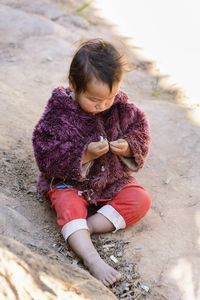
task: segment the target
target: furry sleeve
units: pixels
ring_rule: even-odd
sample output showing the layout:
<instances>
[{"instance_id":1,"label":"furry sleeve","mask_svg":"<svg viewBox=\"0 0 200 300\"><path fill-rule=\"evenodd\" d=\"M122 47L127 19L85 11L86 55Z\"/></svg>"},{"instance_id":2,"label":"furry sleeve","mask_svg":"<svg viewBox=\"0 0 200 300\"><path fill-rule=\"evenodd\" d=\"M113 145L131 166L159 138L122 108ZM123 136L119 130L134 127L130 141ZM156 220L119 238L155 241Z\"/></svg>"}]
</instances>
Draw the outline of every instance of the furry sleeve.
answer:
<instances>
[{"instance_id":1,"label":"furry sleeve","mask_svg":"<svg viewBox=\"0 0 200 300\"><path fill-rule=\"evenodd\" d=\"M132 166L135 165L135 169L132 167L131 169L131 163L130 159L122 158L122 161L128 165L128 159L129 161L130 169L136 171L143 167L145 159L148 153L150 139L150 135L149 124L146 117L145 113L133 104L127 104L123 105L122 112L122 119L121 126L124 130L123 134L123 138L126 139L129 144L134 160Z\"/></svg>"},{"instance_id":2,"label":"furry sleeve","mask_svg":"<svg viewBox=\"0 0 200 300\"><path fill-rule=\"evenodd\" d=\"M58 97L53 94L48 104L42 117L34 129L32 142L36 161L41 172L49 176L53 177L75 179L80 179L84 176L82 172L82 157L87 147L89 140L80 133L76 125L76 121L70 116L70 111L66 113L61 104L63 100L62 97Z\"/></svg>"}]
</instances>

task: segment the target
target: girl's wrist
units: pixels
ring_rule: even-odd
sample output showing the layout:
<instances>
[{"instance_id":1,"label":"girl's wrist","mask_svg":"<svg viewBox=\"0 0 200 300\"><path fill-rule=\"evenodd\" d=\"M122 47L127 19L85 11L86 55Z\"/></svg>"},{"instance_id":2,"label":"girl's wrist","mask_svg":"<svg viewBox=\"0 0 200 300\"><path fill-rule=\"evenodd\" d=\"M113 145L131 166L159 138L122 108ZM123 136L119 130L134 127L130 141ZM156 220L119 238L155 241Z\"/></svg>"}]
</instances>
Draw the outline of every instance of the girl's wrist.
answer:
<instances>
[{"instance_id":1,"label":"girl's wrist","mask_svg":"<svg viewBox=\"0 0 200 300\"><path fill-rule=\"evenodd\" d=\"M132 157L132 154L129 144L128 147L126 151L124 152L123 156L126 157Z\"/></svg>"},{"instance_id":2,"label":"girl's wrist","mask_svg":"<svg viewBox=\"0 0 200 300\"><path fill-rule=\"evenodd\" d=\"M84 164L93 160L94 160L93 156L86 150L84 154L83 153L82 164Z\"/></svg>"}]
</instances>

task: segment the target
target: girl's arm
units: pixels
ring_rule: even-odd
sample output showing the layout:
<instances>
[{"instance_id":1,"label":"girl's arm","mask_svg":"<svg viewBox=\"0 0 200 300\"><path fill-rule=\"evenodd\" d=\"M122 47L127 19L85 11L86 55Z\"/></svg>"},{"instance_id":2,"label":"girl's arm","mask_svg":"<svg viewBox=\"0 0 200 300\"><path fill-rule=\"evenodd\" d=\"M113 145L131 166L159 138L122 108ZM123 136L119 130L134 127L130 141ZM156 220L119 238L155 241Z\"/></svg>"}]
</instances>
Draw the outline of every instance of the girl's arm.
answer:
<instances>
[{"instance_id":1,"label":"girl's arm","mask_svg":"<svg viewBox=\"0 0 200 300\"><path fill-rule=\"evenodd\" d=\"M63 109L61 109L54 104L54 100L53 96L52 96L42 117L37 125L34 130L32 139L34 152L37 163L39 168L41 172L47 174L48 176L62 178L79 179L83 177L82 170L82 160L84 153L87 148L89 141L85 141L85 137L81 136L73 123L73 127L70 123L66 118L66 114L63 113Z\"/></svg>"},{"instance_id":2,"label":"girl's arm","mask_svg":"<svg viewBox=\"0 0 200 300\"><path fill-rule=\"evenodd\" d=\"M134 158L135 171L143 167L145 159L148 153L149 146L150 140L150 135L149 124L146 117L145 113L138 108L133 104L127 104L123 112L122 122L123 126L120 128L125 128L123 135L123 139L124 139L128 142L131 154L132 154L132 161ZM131 159L123 157L121 157L123 161L127 164L128 163L131 167Z\"/></svg>"}]
</instances>

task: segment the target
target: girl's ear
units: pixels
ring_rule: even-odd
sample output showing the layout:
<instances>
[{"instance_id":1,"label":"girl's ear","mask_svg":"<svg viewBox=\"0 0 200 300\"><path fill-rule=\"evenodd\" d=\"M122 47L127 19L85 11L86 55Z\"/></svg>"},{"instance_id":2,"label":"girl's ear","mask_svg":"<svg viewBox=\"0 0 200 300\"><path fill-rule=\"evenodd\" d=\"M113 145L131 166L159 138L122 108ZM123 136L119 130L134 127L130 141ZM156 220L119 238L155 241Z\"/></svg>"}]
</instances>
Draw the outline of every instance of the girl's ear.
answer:
<instances>
[{"instance_id":1,"label":"girl's ear","mask_svg":"<svg viewBox=\"0 0 200 300\"><path fill-rule=\"evenodd\" d=\"M72 89L70 90L74 92L75 90L73 85L71 81L69 81L69 88Z\"/></svg>"}]
</instances>

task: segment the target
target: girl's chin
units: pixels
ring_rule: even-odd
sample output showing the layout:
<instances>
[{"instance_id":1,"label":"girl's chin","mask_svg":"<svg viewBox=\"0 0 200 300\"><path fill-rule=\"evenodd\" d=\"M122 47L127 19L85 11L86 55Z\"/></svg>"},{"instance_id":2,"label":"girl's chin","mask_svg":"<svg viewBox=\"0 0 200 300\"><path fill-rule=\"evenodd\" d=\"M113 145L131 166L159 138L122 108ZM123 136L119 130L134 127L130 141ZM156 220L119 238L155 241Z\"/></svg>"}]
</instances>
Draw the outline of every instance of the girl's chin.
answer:
<instances>
[{"instance_id":1,"label":"girl's chin","mask_svg":"<svg viewBox=\"0 0 200 300\"><path fill-rule=\"evenodd\" d=\"M88 111L88 110L84 110L86 113L89 113L95 115L99 113L103 112L103 111ZM104 111L105 111L105 110Z\"/></svg>"},{"instance_id":2,"label":"girl's chin","mask_svg":"<svg viewBox=\"0 0 200 300\"><path fill-rule=\"evenodd\" d=\"M85 110L85 112L95 115L93 114L97 114L101 112L99 111L90 111L86 110L88 111Z\"/></svg>"}]
</instances>

